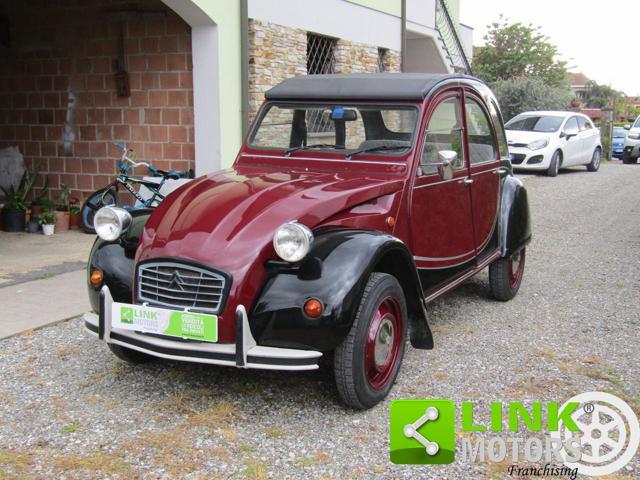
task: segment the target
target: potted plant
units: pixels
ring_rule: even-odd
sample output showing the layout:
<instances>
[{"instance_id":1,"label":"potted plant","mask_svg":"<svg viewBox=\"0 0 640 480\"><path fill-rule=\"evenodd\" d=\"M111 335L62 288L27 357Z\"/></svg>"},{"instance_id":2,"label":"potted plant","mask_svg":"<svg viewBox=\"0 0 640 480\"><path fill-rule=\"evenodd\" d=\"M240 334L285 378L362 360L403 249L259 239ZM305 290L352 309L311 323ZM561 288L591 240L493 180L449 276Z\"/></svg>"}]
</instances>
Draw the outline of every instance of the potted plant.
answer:
<instances>
[{"instance_id":1,"label":"potted plant","mask_svg":"<svg viewBox=\"0 0 640 480\"><path fill-rule=\"evenodd\" d=\"M45 210L38 218L38 223L42 226L43 232L45 236L49 236L54 234L56 223L56 215L54 211L50 210Z\"/></svg>"},{"instance_id":2,"label":"potted plant","mask_svg":"<svg viewBox=\"0 0 640 480\"><path fill-rule=\"evenodd\" d=\"M30 233L36 233L38 232L40 227L39 220L39 215L34 215L32 214L27 224L27 232Z\"/></svg>"},{"instance_id":3,"label":"potted plant","mask_svg":"<svg viewBox=\"0 0 640 480\"><path fill-rule=\"evenodd\" d=\"M70 229L75 230L80 228L80 205L78 199L70 196L69 201L69 214L70 212L69 223Z\"/></svg>"},{"instance_id":4,"label":"potted plant","mask_svg":"<svg viewBox=\"0 0 640 480\"><path fill-rule=\"evenodd\" d=\"M47 207L47 203L49 200L45 198L48 192L48 178L49 177L45 176L45 181L44 185L35 196L34 200L31 203L31 213L32 217L36 217L42 213ZM35 175L37 176L37 172Z\"/></svg>"},{"instance_id":5,"label":"potted plant","mask_svg":"<svg viewBox=\"0 0 640 480\"><path fill-rule=\"evenodd\" d=\"M2 210L2 216L3 230L11 232L25 231L26 208L26 199L33 187L36 175L26 169L17 187L13 184L7 189L0 187L5 195L6 200Z\"/></svg>"},{"instance_id":6,"label":"potted plant","mask_svg":"<svg viewBox=\"0 0 640 480\"><path fill-rule=\"evenodd\" d=\"M56 220L55 224L58 231L65 231L69 229L69 219L70 217L68 199L69 199L70 191L69 187L65 184L63 182L60 186L61 190L60 202L57 207L55 212Z\"/></svg>"}]
</instances>

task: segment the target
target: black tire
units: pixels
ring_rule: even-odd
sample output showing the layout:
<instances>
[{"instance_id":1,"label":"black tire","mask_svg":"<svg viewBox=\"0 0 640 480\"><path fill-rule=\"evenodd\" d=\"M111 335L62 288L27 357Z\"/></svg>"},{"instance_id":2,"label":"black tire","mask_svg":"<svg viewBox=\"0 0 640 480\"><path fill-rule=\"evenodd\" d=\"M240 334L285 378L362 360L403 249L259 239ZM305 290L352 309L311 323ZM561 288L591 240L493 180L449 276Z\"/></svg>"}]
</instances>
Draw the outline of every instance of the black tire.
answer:
<instances>
[{"instance_id":1,"label":"black tire","mask_svg":"<svg viewBox=\"0 0 640 480\"><path fill-rule=\"evenodd\" d=\"M108 346L111 351L115 356L124 361L131 364L141 364L150 362L155 360L155 357L149 355L139 351L113 344L108 344Z\"/></svg>"},{"instance_id":2,"label":"black tire","mask_svg":"<svg viewBox=\"0 0 640 480\"><path fill-rule=\"evenodd\" d=\"M600 166L601 156L601 151L599 147L594 150L591 161L586 167L589 172L597 172Z\"/></svg>"},{"instance_id":3,"label":"black tire","mask_svg":"<svg viewBox=\"0 0 640 480\"><path fill-rule=\"evenodd\" d=\"M524 273L525 263L525 249L520 250L522 251L517 252L510 257L506 258L501 258L490 265L489 270L489 277L491 290L493 295L497 300L504 301L508 301L515 297L520 287ZM513 271L514 262L517 258L518 264L518 268L517 273Z\"/></svg>"},{"instance_id":4,"label":"black tire","mask_svg":"<svg viewBox=\"0 0 640 480\"><path fill-rule=\"evenodd\" d=\"M85 233L95 234L95 230L93 226L93 219L96 211L103 206L108 205L117 205L117 197L115 192L111 189L105 192L104 190L99 190L91 194L84 203L80 211L81 223L82 228Z\"/></svg>"},{"instance_id":5,"label":"black tire","mask_svg":"<svg viewBox=\"0 0 640 480\"><path fill-rule=\"evenodd\" d=\"M400 369L405 348L408 324L406 303L403 291L396 278L385 273L373 272L368 280L351 328L347 336L334 352L334 371L337 388L342 400L348 405L356 409L365 409L373 407L387 396L393 385ZM381 307L386 306L388 301L397 307L392 311L398 313L388 318L396 319L400 316L401 328L384 316L379 323L374 342L377 346L383 326L386 322L396 325L390 330L392 334L385 337L390 345L388 354L382 359L386 362L379 368L383 371L380 375L381 385L375 387L372 383L367 365L373 364L378 368L378 358L372 359L366 352L368 344L367 339L369 331L378 320Z\"/></svg>"},{"instance_id":6,"label":"black tire","mask_svg":"<svg viewBox=\"0 0 640 480\"><path fill-rule=\"evenodd\" d=\"M545 173L547 176L552 177L556 177L558 174L560 166L561 160L560 155L561 157L560 151L556 151L553 155L549 166Z\"/></svg>"},{"instance_id":7,"label":"black tire","mask_svg":"<svg viewBox=\"0 0 640 480\"><path fill-rule=\"evenodd\" d=\"M622 160L623 164L636 164L638 160L638 157L632 157L631 155L632 149L626 149L623 151Z\"/></svg>"}]
</instances>

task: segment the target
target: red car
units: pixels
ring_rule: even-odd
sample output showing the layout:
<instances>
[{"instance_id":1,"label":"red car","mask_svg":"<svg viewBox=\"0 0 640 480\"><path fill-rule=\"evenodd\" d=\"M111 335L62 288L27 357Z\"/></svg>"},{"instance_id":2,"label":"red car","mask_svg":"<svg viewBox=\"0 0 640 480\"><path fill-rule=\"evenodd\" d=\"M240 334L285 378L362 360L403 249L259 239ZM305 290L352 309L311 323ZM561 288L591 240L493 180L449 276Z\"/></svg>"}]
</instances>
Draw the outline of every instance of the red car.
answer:
<instances>
[{"instance_id":1,"label":"red car","mask_svg":"<svg viewBox=\"0 0 640 480\"><path fill-rule=\"evenodd\" d=\"M492 293L500 301L514 298L522 282L526 247L531 237L527 193L522 183L513 176L501 117L496 99L485 84L468 76L415 74L309 75L288 80L266 92L266 100L232 167L197 179L173 192L156 209L131 212L106 206L95 215L97 238L89 260L89 292L95 313L85 316L85 326L104 340L118 357L131 362L144 362L154 357L248 368L287 370L314 370L323 356L332 357L338 391L348 406L367 409L386 398L402 363L407 335L415 349L433 349L433 340L428 324L428 304L488 266Z\"/></svg>"}]
</instances>

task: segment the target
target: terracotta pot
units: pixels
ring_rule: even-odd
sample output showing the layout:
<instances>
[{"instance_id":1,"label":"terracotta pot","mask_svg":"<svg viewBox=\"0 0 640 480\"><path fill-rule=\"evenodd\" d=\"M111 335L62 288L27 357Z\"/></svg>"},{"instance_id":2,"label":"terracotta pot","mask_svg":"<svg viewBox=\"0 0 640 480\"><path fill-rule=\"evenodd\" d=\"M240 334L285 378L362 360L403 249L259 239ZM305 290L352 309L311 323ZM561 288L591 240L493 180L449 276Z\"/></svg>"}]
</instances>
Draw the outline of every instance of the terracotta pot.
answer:
<instances>
[{"instance_id":1,"label":"terracotta pot","mask_svg":"<svg viewBox=\"0 0 640 480\"><path fill-rule=\"evenodd\" d=\"M69 219L70 215L69 212L57 211L55 212L56 220L55 227L58 232L63 231L69 230Z\"/></svg>"},{"instance_id":2,"label":"terracotta pot","mask_svg":"<svg viewBox=\"0 0 640 480\"><path fill-rule=\"evenodd\" d=\"M77 214L70 214L69 219L69 227L71 230L75 230L80 228L80 215L79 213Z\"/></svg>"},{"instance_id":3,"label":"terracotta pot","mask_svg":"<svg viewBox=\"0 0 640 480\"><path fill-rule=\"evenodd\" d=\"M30 210L31 208L31 216L34 217L39 215L43 212L44 208L42 205L31 205Z\"/></svg>"}]
</instances>

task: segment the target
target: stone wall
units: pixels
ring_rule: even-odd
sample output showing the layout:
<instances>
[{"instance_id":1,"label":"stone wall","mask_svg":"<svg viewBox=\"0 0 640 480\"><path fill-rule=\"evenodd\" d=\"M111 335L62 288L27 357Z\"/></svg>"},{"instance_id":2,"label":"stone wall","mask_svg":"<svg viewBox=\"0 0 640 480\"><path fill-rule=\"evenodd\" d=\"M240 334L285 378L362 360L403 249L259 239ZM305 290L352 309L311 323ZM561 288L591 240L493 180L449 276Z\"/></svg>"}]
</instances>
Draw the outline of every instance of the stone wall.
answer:
<instances>
[{"instance_id":1,"label":"stone wall","mask_svg":"<svg viewBox=\"0 0 640 480\"><path fill-rule=\"evenodd\" d=\"M306 74L306 63L307 31L278 25L258 20L250 19L248 32L249 40L249 66L248 70L249 82L248 94L249 106L249 120L252 121L264 99L264 93L273 86L288 78Z\"/></svg>"},{"instance_id":2,"label":"stone wall","mask_svg":"<svg viewBox=\"0 0 640 480\"><path fill-rule=\"evenodd\" d=\"M307 34L305 30L288 27L254 19L249 19L249 117L252 122L264 98L264 93L273 86L288 78L307 74ZM339 38L335 48L335 73L379 72L378 47L350 41ZM400 71L400 53L393 50L386 50L384 61L385 71Z\"/></svg>"}]
</instances>

